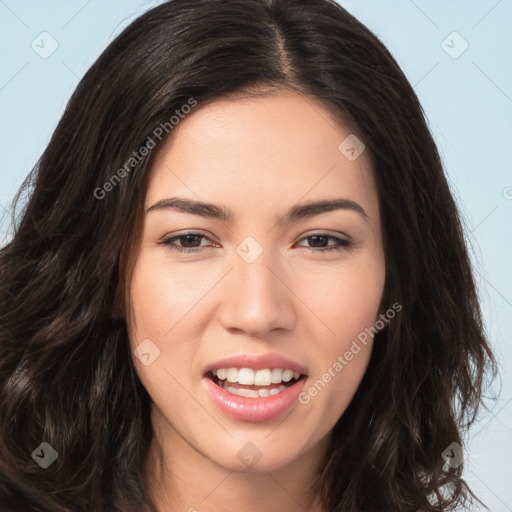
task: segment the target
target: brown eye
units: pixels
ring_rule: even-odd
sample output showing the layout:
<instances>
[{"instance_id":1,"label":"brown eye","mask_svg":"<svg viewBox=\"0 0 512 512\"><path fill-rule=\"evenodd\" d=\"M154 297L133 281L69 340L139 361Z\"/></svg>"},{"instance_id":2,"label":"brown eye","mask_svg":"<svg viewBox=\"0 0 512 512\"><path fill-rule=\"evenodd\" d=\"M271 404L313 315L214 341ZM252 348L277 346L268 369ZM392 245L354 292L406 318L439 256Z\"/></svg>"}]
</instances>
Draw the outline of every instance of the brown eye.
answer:
<instances>
[{"instance_id":1,"label":"brown eye","mask_svg":"<svg viewBox=\"0 0 512 512\"><path fill-rule=\"evenodd\" d=\"M163 245L174 251L179 252L196 252L200 251L202 246L200 245L201 239L209 239L202 233L183 233L185 234L176 235L165 239L158 244ZM176 241L180 241L180 245L176 245ZM196 244L199 242L199 245Z\"/></svg>"},{"instance_id":2,"label":"brown eye","mask_svg":"<svg viewBox=\"0 0 512 512\"><path fill-rule=\"evenodd\" d=\"M302 240L308 240L311 249L316 252L322 252L334 250L337 251L343 250L347 250L351 245L350 241L329 234L323 233L316 233L303 238ZM330 240L334 240L336 244L327 245L325 244Z\"/></svg>"}]
</instances>

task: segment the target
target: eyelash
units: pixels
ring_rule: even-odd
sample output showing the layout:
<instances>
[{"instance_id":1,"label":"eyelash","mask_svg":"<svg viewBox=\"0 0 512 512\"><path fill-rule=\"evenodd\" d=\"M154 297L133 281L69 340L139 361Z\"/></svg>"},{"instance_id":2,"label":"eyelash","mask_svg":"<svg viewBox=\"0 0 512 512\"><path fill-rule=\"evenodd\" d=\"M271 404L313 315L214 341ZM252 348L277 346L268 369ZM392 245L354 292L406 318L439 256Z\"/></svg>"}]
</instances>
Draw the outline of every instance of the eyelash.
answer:
<instances>
[{"instance_id":1,"label":"eyelash","mask_svg":"<svg viewBox=\"0 0 512 512\"><path fill-rule=\"evenodd\" d=\"M349 250L352 244L348 241L338 237L324 233L319 232L303 237L300 241L315 237L323 237L332 240L334 240L338 243L334 246L322 248L310 248L313 252L322 253L333 251ZM192 253L201 251L201 247L189 248L183 248L172 244L174 241L186 238L187 236L191 236L205 238L209 240L207 236L203 233L190 232L167 238L157 244L166 246L171 250L180 253Z\"/></svg>"}]
</instances>

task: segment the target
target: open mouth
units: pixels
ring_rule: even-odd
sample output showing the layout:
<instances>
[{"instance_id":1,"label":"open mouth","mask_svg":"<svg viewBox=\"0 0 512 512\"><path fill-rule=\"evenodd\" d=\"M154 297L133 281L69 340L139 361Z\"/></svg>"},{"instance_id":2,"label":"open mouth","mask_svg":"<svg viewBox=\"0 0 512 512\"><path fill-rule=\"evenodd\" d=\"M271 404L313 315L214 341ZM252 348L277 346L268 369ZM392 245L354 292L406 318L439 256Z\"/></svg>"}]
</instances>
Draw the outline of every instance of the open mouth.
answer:
<instances>
[{"instance_id":1,"label":"open mouth","mask_svg":"<svg viewBox=\"0 0 512 512\"><path fill-rule=\"evenodd\" d=\"M276 395L291 387L301 380L306 378L306 375L294 372L290 370L272 369L267 369L255 371L247 368L238 369L234 368L220 369L214 372L212 371L207 372L205 376L227 392L235 395L250 398L263 398Z\"/></svg>"},{"instance_id":2,"label":"open mouth","mask_svg":"<svg viewBox=\"0 0 512 512\"><path fill-rule=\"evenodd\" d=\"M288 362L282 358L271 356L266 359L282 359L278 361L259 361L260 365L256 366L255 361L242 361L248 363L234 368L234 361L226 360L204 369L202 384L213 402L224 414L239 421L254 422L264 422L276 419L289 410L297 407L297 398L305 386L308 378L304 368L293 362Z\"/></svg>"}]
</instances>

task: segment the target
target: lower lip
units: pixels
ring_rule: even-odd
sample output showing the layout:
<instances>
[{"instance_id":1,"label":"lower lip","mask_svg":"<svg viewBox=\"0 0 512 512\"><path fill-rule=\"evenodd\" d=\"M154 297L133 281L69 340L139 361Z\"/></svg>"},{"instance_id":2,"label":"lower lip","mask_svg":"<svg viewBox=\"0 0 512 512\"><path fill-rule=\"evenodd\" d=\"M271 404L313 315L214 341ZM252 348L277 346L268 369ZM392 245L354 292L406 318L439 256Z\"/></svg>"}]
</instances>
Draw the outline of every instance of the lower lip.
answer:
<instances>
[{"instance_id":1,"label":"lower lip","mask_svg":"<svg viewBox=\"0 0 512 512\"><path fill-rule=\"evenodd\" d=\"M216 384L209 377L204 377L202 381L214 403L227 415L235 419L250 422L263 422L272 420L278 417L291 408L297 400L300 393L304 387L306 378L304 377L285 390L275 395L271 395L267 397L251 398L238 396L228 392Z\"/></svg>"}]
</instances>

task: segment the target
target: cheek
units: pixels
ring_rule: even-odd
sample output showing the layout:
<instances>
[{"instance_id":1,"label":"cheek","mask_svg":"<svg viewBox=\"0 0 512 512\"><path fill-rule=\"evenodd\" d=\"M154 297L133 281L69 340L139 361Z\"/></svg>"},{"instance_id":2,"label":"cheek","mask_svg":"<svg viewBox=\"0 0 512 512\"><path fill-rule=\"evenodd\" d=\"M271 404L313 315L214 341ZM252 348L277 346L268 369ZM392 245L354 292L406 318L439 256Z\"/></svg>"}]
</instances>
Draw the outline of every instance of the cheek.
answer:
<instances>
[{"instance_id":1,"label":"cheek","mask_svg":"<svg viewBox=\"0 0 512 512\"><path fill-rule=\"evenodd\" d=\"M321 407L317 410L325 417L327 423L334 423L348 406L354 395L365 373L371 354L374 333L373 328L377 319L384 286L385 270L383 260L377 258L364 261L357 265L341 266L329 274L324 272L321 279L310 279L306 281L309 291L310 301L322 322L321 327L316 336L317 355L312 373L313 377L304 397L305 402L309 400Z\"/></svg>"},{"instance_id":2,"label":"cheek","mask_svg":"<svg viewBox=\"0 0 512 512\"><path fill-rule=\"evenodd\" d=\"M155 345L150 345L157 355L149 365L144 364L134 354L133 359L138 377L159 410L166 410L170 416L173 411L183 410L187 405L188 395L184 392L182 386L189 387L190 371L193 361L193 355L196 350L193 333L184 331L192 325L185 316L191 305L198 301L196 292L193 286L185 287L185 277L179 278L157 259L142 253L137 262L132 279L130 291L131 309L131 319L129 331L132 351L140 344L148 339Z\"/></svg>"},{"instance_id":3,"label":"cheek","mask_svg":"<svg viewBox=\"0 0 512 512\"><path fill-rule=\"evenodd\" d=\"M134 361L140 377L150 393L153 386L157 389L164 382L169 386L173 386L173 376L181 380L189 370L191 362L191 355L194 351L190 340L194 339L193 333L185 333L184 329L188 326L186 314L197 300L198 291L192 286L186 287L168 268L154 258L141 254L137 262L131 282L130 295L131 307L130 336L132 350L148 338L156 347L155 351L158 355L150 365L146 366L134 356Z\"/></svg>"},{"instance_id":4,"label":"cheek","mask_svg":"<svg viewBox=\"0 0 512 512\"><path fill-rule=\"evenodd\" d=\"M323 332L328 334L323 338L328 345L342 350L346 343L355 337L366 328L373 326L377 318L384 286L384 266L379 260L372 264L340 266L336 269L329 269L315 275L309 275L303 282L304 289L300 292L302 297L309 297L308 304L322 322L323 326Z\"/></svg>"},{"instance_id":5,"label":"cheek","mask_svg":"<svg viewBox=\"0 0 512 512\"><path fill-rule=\"evenodd\" d=\"M201 273L201 279L199 279L197 270L191 272L177 266L173 267L161 257L154 257L142 254L137 263L132 280L130 293L132 305L133 323L139 334L161 340L172 339L174 333L182 327L181 319L193 312L191 311L201 298L214 283L214 275L208 280L208 273Z\"/></svg>"}]
</instances>

